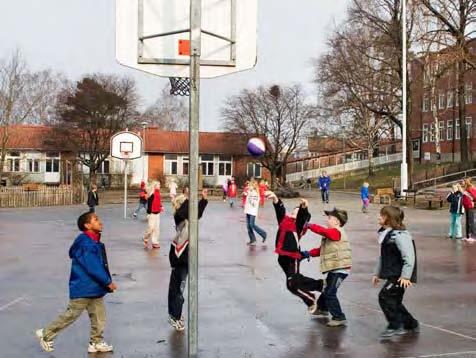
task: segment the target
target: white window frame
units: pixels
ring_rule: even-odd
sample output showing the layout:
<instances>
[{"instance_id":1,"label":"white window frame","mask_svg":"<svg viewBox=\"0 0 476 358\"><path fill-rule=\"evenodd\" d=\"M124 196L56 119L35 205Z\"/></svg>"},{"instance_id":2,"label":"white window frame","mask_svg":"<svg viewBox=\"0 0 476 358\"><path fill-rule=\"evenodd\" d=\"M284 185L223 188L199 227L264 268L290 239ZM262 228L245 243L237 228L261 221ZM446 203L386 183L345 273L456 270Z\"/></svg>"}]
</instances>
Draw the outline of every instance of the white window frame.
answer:
<instances>
[{"instance_id":1,"label":"white window frame","mask_svg":"<svg viewBox=\"0 0 476 358\"><path fill-rule=\"evenodd\" d=\"M211 156L209 155L204 155L200 156L200 164L203 176L214 176L215 174L215 159L213 155L211 155L212 159L204 159L205 156Z\"/></svg>"},{"instance_id":2,"label":"white window frame","mask_svg":"<svg viewBox=\"0 0 476 358\"><path fill-rule=\"evenodd\" d=\"M435 124L433 121L430 125L430 129L429 131L430 137L429 139L431 143L432 141L432 143L436 141L435 134L436 130L435 132Z\"/></svg>"},{"instance_id":3,"label":"white window frame","mask_svg":"<svg viewBox=\"0 0 476 358\"><path fill-rule=\"evenodd\" d=\"M472 136L472 117L470 116L466 116L465 122L467 134L467 138L471 138Z\"/></svg>"},{"instance_id":4,"label":"white window frame","mask_svg":"<svg viewBox=\"0 0 476 358\"><path fill-rule=\"evenodd\" d=\"M460 139L460 121L461 120L457 119L455 121L455 139L458 140Z\"/></svg>"},{"instance_id":5,"label":"white window frame","mask_svg":"<svg viewBox=\"0 0 476 358\"><path fill-rule=\"evenodd\" d=\"M443 121L439 121L439 141L445 141L445 122Z\"/></svg>"},{"instance_id":6,"label":"white window frame","mask_svg":"<svg viewBox=\"0 0 476 358\"><path fill-rule=\"evenodd\" d=\"M465 85L465 104L472 104L473 100L472 99L473 96L472 91L472 83L469 83Z\"/></svg>"},{"instance_id":7,"label":"white window frame","mask_svg":"<svg viewBox=\"0 0 476 358\"><path fill-rule=\"evenodd\" d=\"M453 91L448 91L447 94L447 108L453 108L453 105L454 95Z\"/></svg>"},{"instance_id":8,"label":"white window frame","mask_svg":"<svg viewBox=\"0 0 476 358\"><path fill-rule=\"evenodd\" d=\"M427 112L429 111L430 103L430 99L428 95L424 95L423 97L422 110L423 112Z\"/></svg>"},{"instance_id":9,"label":"white window frame","mask_svg":"<svg viewBox=\"0 0 476 358\"><path fill-rule=\"evenodd\" d=\"M262 176L262 166L260 163L256 162L248 162L246 167L247 175L248 178L261 178ZM258 170L259 175L255 175Z\"/></svg>"},{"instance_id":10,"label":"white window frame","mask_svg":"<svg viewBox=\"0 0 476 358\"><path fill-rule=\"evenodd\" d=\"M177 175L178 173L178 155L174 154L165 154L164 157L164 174L167 175ZM175 170L173 170L173 164L175 164Z\"/></svg>"},{"instance_id":11,"label":"white window frame","mask_svg":"<svg viewBox=\"0 0 476 358\"><path fill-rule=\"evenodd\" d=\"M27 160L27 168L28 172L33 173L39 173L40 171L40 161L39 159L31 158Z\"/></svg>"},{"instance_id":12,"label":"white window frame","mask_svg":"<svg viewBox=\"0 0 476 358\"><path fill-rule=\"evenodd\" d=\"M21 172L21 159L18 157L11 157L7 159L8 171L11 172Z\"/></svg>"},{"instance_id":13,"label":"white window frame","mask_svg":"<svg viewBox=\"0 0 476 358\"><path fill-rule=\"evenodd\" d=\"M443 93L439 93L438 101L439 107L439 109L444 109L445 107L445 94Z\"/></svg>"},{"instance_id":14,"label":"white window frame","mask_svg":"<svg viewBox=\"0 0 476 358\"><path fill-rule=\"evenodd\" d=\"M221 176L232 176L233 170L233 160L231 156L218 156L218 175ZM225 158L225 157L229 157L229 160Z\"/></svg>"},{"instance_id":15,"label":"white window frame","mask_svg":"<svg viewBox=\"0 0 476 358\"><path fill-rule=\"evenodd\" d=\"M427 143L429 141L429 137L428 124L426 123L424 123L422 127L422 141L423 143Z\"/></svg>"},{"instance_id":16,"label":"white window frame","mask_svg":"<svg viewBox=\"0 0 476 358\"><path fill-rule=\"evenodd\" d=\"M448 120L447 123L447 134L446 134L448 142L453 140L453 120Z\"/></svg>"}]
</instances>

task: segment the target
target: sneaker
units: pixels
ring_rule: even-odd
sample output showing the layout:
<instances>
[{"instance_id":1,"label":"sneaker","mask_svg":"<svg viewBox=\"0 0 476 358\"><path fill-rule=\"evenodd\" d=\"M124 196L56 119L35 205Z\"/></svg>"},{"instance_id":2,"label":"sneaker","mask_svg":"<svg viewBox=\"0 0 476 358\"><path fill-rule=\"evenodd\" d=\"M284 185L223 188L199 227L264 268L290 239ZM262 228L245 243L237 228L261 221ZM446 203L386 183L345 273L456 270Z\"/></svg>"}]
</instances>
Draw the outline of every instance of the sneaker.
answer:
<instances>
[{"instance_id":1,"label":"sneaker","mask_svg":"<svg viewBox=\"0 0 476 358\"><path fill-rule=\"evenodd\" d=\"M160 245L158 244L152 244L152 248L155 249L159 249L160 247Z\"/></svg>"},{"instance_id":2,"label":"sneaker","mask_svg":"<svg viewBox=\"0 0 476 358\"><path fill-rule=\"evenodd\" d=\"M331 319L327 324L328 327L332 327L345 326L347 325L347 321L345 319L341 320Z\"/></svg>"},{"instance_id":3,"label":"sneaker","mask_svg":"<svg viewBox=\"0 0 476 358\"><path fill-rule=\"evenodd\" d=\"M48 352L52 352L54 351L54 347L53 346L54 342L52 341L48 341L44 340L43 335L43 329L39 329L37 330L36 330L35 334L40 343L41 348L45 351Z\"/></svg>"},{"instance_id":4,"label":"sneaker","mask_svg":"<svg viewBox=\"0 0 476 358\"><path fill-rule=\"evenodd\" d=\"M405 332L408 333L419 333L420 331L420 326L419 323L416 327L410 328L404 328Z\"/></svg>"},{"instance_id":5,"label":"sneaker","mask_svg":"<svg viewBox=\"0 0 476 358\"><path fill-rule=\"evenodd\" d=\"M392 329L388 328L383 331L380 335L381 338L389 338L395 335L402 335L406 333L407 333L407 331L401 327L401 328L396 329Z\"/></svg>"},{"instance_id":6,"label":"sneaker","mask_svg":"<svg viewBox=\"0 0 476 358\"><path fill-rule=\"evenodd\" d=\"M469 243L474 243L476 240L475 239L470 237L471 238L467 238L466 241Z\"/></svg>"},{"instance_id":7,"label":"sneaker","mask_svg":"<svg viewBox=\"0 0 476 358\"><path fill-rule=\"evenodd\" d=\"M173 328L177 331L184 331L185 327L184 323L182 320L182 318L178 320L175 319L171 316L169 316L168 321Z\"/></svg>"},{"instance_id":8,"label":"sneaker","mask_svg":"<svg viewBox=\"0 0 476 358\"><path fill-rule=\"evenodd\" d=\"M320 310L317 304L314 304L308 308L308 311L311 315L315 317L320 318L328 317L329 312L328 311Z\"/></svg>"},{"instance_id":9,"label":"sneaker","mask_svg":"<svg viewBox=\"0 0 476 358\"><path fill-rule=\"evenodd\" d=\"M106 343L107 342L101 341L103 342L94 343L90 343L88 349L88 353L107 352L112 352L113 350L113 346Z\"/></svg>"},{"instance_id":10,"label":"sneaker","mask_svg":"<svg viewBox=\"0 0 476 358\"><path fill-rule=\"evenodd\" d=\"M256 246L256 241L251 241L246 244L249 246Z\"/></svg>"}]
</instances>

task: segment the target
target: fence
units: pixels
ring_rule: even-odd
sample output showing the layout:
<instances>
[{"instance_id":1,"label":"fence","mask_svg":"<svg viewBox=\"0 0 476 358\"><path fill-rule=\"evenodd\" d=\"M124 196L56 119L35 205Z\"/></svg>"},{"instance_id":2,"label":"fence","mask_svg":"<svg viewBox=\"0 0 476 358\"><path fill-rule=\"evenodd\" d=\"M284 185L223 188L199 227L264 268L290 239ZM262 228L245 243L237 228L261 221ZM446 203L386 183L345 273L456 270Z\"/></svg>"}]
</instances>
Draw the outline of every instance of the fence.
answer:
<instances>
[{"instance_id":1,"label":"fence","mask_svg":"<svg viewBox=\"0 0 476 358\"><path fill-rule=\"evenodd\" d=\"M74 202L72 186L63 186L61 187L40 187L36 188L20 187L0 187L0 207L3 208L30 207L47 206L64 205L70 205Z\"/></svg>"},{"instance_id":2,"label":"fence","mask_svg":"<svg viewBox=\"0 0 476 358\"><path fill-rule=\"evenodd\" d=\"M419 181L413 183L413 190L420 191L424 189L431 188L435 189L442 186L447 186L452 183L461 181L464 177L476 177L476 169L468 169L468 170L444 175L425 180Z\"/></svg>"},{"instance_id":3,"label":"fence","mask_svg":"<svg viewBox=\"0 0 476 358\"><path fill-rule=\"evenodd\" d=\"M361 169L368 168L369 164L369 160L365 158L365 160L349 162L348 163L325 167L321 167L320 169L315 169L288 174L286 175L286 179L288 182L299 181L303 176L304 179L311 178L316 178L320 175L322 171L326 171L330 175L341 173L345 171L352 171ZM402 160L402 153L398 153L394 154L389 155L376 157L372 159L372 164L375 166L398 162Z\"/></svg>"}]
</instances>

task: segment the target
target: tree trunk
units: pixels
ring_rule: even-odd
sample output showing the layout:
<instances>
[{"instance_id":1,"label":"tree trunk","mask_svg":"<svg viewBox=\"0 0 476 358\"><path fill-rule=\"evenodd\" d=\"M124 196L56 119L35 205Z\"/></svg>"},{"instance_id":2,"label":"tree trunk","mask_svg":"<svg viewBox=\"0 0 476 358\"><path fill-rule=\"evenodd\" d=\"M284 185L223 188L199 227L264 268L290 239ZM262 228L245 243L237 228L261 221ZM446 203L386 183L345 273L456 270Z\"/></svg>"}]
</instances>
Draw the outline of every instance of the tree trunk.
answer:
<instances>
[{"instance_id":1,"label":"tree trunk","mask_svg":"<svg viewBox=\"0 0 476 358\"><path fill-rule=\"evenodd\" d=\"M270 186L272 191L274 191L276 188L276 182L275 184L276 178L276 169L273 167L272 171L270 168L271 181Z\"/></svg>"},{"instance_id":2,"label":"tree trunk","mask_svg":"<svg viewBox=\"0 0 476 358\"><path fill-rule=\"evenodd\" d=\"M371 146L367 148L368 154L368 159L369 163L368 170L368 176L370 177L374 175L373 155L373 149Z\"/></svg>"},{"instance_id":3,"label":"tree trunk","mask_svg":"<svg viewBox=\"0 0 476 358\"><path fill-rule=\"evenodd\" d=\"M97 185L96 180L97 180L97 176L96 169L93 170L90 166L89 177L89 186L90 188L93 184L96 185Z\"/></svg>"},{"instance_id":4,"label":"tree trunk","mask_svg":"<svg viewBox=\"0 0 476 358\"><path fill-rule=\"evenodd\" d=\"M468 144L466 127L465 118L465 89L464 72L465 70L464 65L464 61L459 61L457 67L457 72L458 98L459 106L458 115L460 126L460 152L461 160L463 167L467 167L469 163L468 148Z\"/></svg>"}]
</instances>

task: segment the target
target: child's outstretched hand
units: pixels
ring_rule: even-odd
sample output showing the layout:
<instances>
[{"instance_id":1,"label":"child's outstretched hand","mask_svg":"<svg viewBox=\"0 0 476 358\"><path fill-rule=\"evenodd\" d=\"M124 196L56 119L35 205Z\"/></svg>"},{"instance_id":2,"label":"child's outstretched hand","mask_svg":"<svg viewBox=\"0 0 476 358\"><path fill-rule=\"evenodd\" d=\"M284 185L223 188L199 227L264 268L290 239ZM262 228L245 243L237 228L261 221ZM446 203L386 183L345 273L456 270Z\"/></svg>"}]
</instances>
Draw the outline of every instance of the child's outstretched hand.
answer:
<instances>
[{"instance_id":1,"label":"child's outstretched hand","mask_svg":"<svg viewBox=\"0 0 476 358\"><path fill-rule=\"evenodd\" d=\"M398 282L400 286L406 289L407 288L412 286L412 282L409 280L402 277L398 279Z\"/></svg>"},{"instance_id":2,"label":"child's outstretched hand","mask_svg":"<svg viewBox=\"0 0 476 358\"><path fill-rule=\"evenodd\" d=\"M379 283L380 279L378 278L380 277L374 276L372 278L372 285L375 287L377 287Z\"/></svg>"},{"instance_id":3,"label":"child's outstretched hand","mask_svg":"<svg viewBox=\"0 0 476 358\"><path fill-rule=\"evenodd\" d=\"M264 193L266 198L271 199L272 199L274 203L277 203L278 201L278 199L275 193L269 190L268 191L264 191L266 192Z\"/></svg>"}]
</instances>

